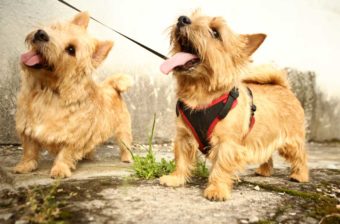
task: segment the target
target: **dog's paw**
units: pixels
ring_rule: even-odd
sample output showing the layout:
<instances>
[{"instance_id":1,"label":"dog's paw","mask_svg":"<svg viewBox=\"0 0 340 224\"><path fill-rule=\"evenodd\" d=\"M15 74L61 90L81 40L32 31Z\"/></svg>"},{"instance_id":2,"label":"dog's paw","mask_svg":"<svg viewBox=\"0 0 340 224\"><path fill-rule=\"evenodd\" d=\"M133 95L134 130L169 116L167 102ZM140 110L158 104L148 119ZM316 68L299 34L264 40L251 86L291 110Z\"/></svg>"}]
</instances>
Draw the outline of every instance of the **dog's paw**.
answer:
<instances>
[{"instance_id":1,"label":"dog's paw","mask_svg":"<svg viewBox=\"0 0 340 224\"><path fill-rule=\"evenodd\" d=\"M14 167L13 171L16 173L28 173L36 169L37 169L38 165L37 161L33 160L29 160L31 161L21 162Z\"/></svg>"},{"instance_id":2,"label":"dog's paw","mask_svg":"<svg viewBox=\"0 0 340 224\"><path fill-rule=\"evenodd\" d=\"M208 200L215 201L224 201L230 198L230 191L227 185L218 186L211 184L204 190L204 197L208 199Z\"/></svg>"},{"instance_id":3,"label":"dog's paw","mask_svg":"<svg viewBox=\"0 0 340 224\"><path fill-rule=\"evenodd\" d=\"M296 182L301 182L299 183L308 182L309 180L309 175L307 170L306 172L294 173L293 172L290 176L290 180Z\"/></svg>"},{"instance_id":4,"label":"dog's paw","mask_svg":"<svg viewBox=\"0 0 340 224\"><path fill-rule=\"evenodd\" d=\"M71 174L71 170L66 164L60 163L55 164L52 168L50 174L51 178L63 178L70 177L72 173Z\"/></svg>"},{"instance_id":5,"label":"dog's paw","mask_svg":"<svg viewBox=\"0 0 340 224\"><path fill-rule=\"evenodd\" d=\"M132 156L130 152L126 150L125 150L121 152L120 157L121 162L128 163L132 162Z\"/></svg>"},{"instance_id":6,"label":"dog's paw","mask_svg":"<svg viewBox=\"0 0 340 224\"><path fill-rule=\"evenodd\" d=\"M260 167L256 169L255 174L260 176L269 177L272 175L273 171L270 169L265 168L261 167Z\"/></svg>"},{"instance_id":7,"label":"dog's paw","mask_svg":"<svg viewBox=\"0 0 340 224\"><path fill-rule=\"evenodd\" d=\"M184 177L180 177L175 175L165 175L161 177L160 178L160 184L166 186L173 187L177 187L185 184L185 179Z\"/></svg>"},{"instance_id":8,"label":"dog's paw","mask_svg":"<svg viewBox=\"0 0 340 224\"><path fill-rule=\"evenodd\" d=\"M95 156L93 151L88 153L82 158L85 160L91 161L95 160Z\"/></svg>"}]
</instances>

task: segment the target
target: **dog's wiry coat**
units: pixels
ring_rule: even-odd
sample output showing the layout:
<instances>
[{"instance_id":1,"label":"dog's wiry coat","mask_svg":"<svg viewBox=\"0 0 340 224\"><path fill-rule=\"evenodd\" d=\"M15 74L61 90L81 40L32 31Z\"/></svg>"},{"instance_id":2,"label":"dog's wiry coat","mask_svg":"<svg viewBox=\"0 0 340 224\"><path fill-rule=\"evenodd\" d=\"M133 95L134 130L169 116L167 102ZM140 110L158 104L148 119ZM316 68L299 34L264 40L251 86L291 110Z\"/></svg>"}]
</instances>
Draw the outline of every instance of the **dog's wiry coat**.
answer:
<instances>
[{"instance_id":1,"label":"dog's wiry coat","mask_svg":"<svg viewBox=\"0 0 340 224\"><path fill-rule=\"evenodd\" d=\"M70 177L71 169L75 169L76 162L83 158L92 158L95 146L114 136L120 146L121 154L121 160L127 162L131 161L131 156L125 146L130 147L132 139L130 115L120 93L131 87L131 81L128 77L121 75L110 76L103 82L99 84L95 83L91 77L93 72L107 56L113 45L112 41L99 41L89 36L86 31L90 16L86 13L79 13L71 22L57 23L44 28L45 36L39 37L36 30L27 36L26 41L32 52L36 52L43 64L44 68L36 68L21 64L22 69L21 88L18 96L16 118L16 129L24 148L24 154L20 163L15 167L15 171L21 173L29 172L37 168L40 150L46 149L57 156L51 171L51 177ZM71 46L75 52L67 52Z\"/></svg>"},{"instance_id":2,"label":"dog's wiry coat","mask_svg":"<svg viewBox=\"0 0 340 224\"><path fill-rule=\"evenodd\" d=\"M211 200L224 200L229 199L235 172L241 170L249 163L258 163L262 164L256 171L258 175L268 176L272 174L272 154L276 149L291 165L291 179L301 182L306 182L309 178L304 134L304 112L299 102L290 89L285 74L281 71L270 66L250 66L250 55L258 48L265 38L265 34L237 35L232 31L221 17L210 17L201 15L200 12L194 12L190 18L178 25L174 25L171 32L172 51L174 54L185 51L197 55L200 61L190 69L174 68L173 74L177 82L177 97L193 108L207 105L213 100L228 92L234 87L239 88L238 104L226 117L216 125L212 133L210 141L212 148L207 158L213 162L208 185L204 192L204 196ZM177 186L182 185L190 179L191 172L194 167L198 145L191 131L180 116L177 120L177 130L174 147L176 169L172 174L160 177L160 183L169 186ZM252 90L257 110L255 114L256 121L253 129L249 133L249 124L251 99L247 90L247 86Z\"/></svg>"}]
</instances>

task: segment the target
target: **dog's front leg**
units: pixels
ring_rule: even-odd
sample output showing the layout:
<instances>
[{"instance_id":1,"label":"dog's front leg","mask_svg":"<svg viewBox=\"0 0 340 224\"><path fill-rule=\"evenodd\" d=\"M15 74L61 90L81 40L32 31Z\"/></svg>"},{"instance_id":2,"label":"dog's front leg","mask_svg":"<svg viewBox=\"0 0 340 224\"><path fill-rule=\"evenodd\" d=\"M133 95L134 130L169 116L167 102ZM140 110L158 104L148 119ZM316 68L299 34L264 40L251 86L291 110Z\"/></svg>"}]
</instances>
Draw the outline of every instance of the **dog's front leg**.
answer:
<instances>
[{"instance_id":1,"label":"dog's front leg","mask_svg":"<svg viewBox=\"0 0 340 224\"><path fill-rule=\"evenodd\" d=\"M72 173L70 169L75 169L77 160L81 159L82 155L79 150L76 149L70 146L64 146L60 151L57 156L57 157L54 162L54 164L51 170L50 176L53 178L63 178L70 177Z\"/></svg>"},{"instance_id":2,"label":"dog's front leg","mask_svg":"<svg viewBox=\"0 0 340 224\"><path fill-rule=\"evenodd\" d=\"M204 195L207 199L212 200L221 201L230 198L233 182L234 172L243 168L246 163L245 159L246 157L245 153L246 151L244 147L240 145L233 142L224 142L219 145L215 146L212 150L208 158L212 160L212 167L211 172L209 176L209 182L207 187L204 192Z\"/></svg>"},{"instance_id":3,"label":"dog's front leg","mask_svg":"<svg viewBox=\"0 0 340 224\"><path fill-rule=\"evenodd\" d=\"M24 153L22 158L20 162L15 166L14 171L14 172L19 173L27 173L37 169L38 165L39 154L41 149L41 148L40 144L29 137L22 135L20 139L21 139Z\"/></svg>"},{"instance_id":4,"label":"dog's front leg","mask_svg":"<svg viewBox=\"0 0 340 224\"><path fill-rule=\"evenodd\" d=\"M198 146L195 139L191 136L188 135L182 136L177 135L175 141L174 148L175 160L176 168L174 172L169 175L165 175L160 178L160 184L168 186L175 187L183 185L189 180L191 176L191 172L195 166L196 157L196 153Z\"/></svg>"}]
</instances>

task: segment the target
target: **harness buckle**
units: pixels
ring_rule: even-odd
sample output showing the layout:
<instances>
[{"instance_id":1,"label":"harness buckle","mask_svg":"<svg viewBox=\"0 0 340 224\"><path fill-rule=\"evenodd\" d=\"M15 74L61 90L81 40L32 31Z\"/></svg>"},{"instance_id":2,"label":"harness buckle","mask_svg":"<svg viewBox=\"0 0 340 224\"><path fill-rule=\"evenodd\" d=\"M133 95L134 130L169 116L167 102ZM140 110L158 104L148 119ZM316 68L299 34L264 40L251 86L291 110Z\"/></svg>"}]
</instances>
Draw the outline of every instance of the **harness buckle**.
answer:
<instances>
[{"instance_id":1,"label":"harness buckle","mask_svg":"<svg viewBox=\"0 0 340 224\"><path fill-rule=\"evenodd\" d=\"M239 94L238 88L235 88L235 87L230 91L229 96L233 97L234 99L238 98Z\"/></svg>"}]
</instances>

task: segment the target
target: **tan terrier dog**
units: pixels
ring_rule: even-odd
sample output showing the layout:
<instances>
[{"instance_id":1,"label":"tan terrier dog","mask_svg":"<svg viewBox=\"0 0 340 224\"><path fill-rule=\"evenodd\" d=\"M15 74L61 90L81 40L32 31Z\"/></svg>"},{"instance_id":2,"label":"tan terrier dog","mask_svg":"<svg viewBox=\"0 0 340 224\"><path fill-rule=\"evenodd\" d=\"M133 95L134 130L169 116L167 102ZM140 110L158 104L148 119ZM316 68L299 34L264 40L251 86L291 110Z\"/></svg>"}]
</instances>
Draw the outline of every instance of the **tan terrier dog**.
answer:
<instances>
[{"instance_id":1,"label":"tan terrier dog","mask_svg":"<svg viewBox=\"0 0 340 224\"><path fill-rule=\"evenodd\" d=\"M246 164L255 163L262 164L255 173L264 176L271 176L273 167L272 160L272 154L277 148L281 156L291 163L291 179L300 182L308 182L309 176L305 146L304 119L304 112L299 102L290 89L284 72L269 66L255 67L250 67L250 57L265 39L266 35L262 34L244 35L237 35L229 28L223 18L203 16L198 12L194 12L191 17L181 16L171 30L171 40L173 57L167 60L161 67L162 72L167 74L172 71L177 83L177 96L179 100L177 104L177 131L174 146L176 169L172 174L161 177L159 182L163 185L176 187L184 184L189 180L194 167L198 147L212 162L212 167L209 178L209 183L203 195L210 200L224 200L230 197L235 172L243 169Z\"/></svg>"},{"instance_id":2,"label":"tan terrier dog","mask_svg":"<svg viewBox=\"0 0 340 224\"><path fill-rule=\"evenodd\" d=\"M46 149L56 156L50 175L54 178L63 178L71 176L71 169L75 169L77 161L83 158L91 158L95 147L114 135L120 147L121 161L130 162L132 157L126 147L130 147L132 142L130 116L121 94L131 86L131 80L127 77L120 75L110 77L100 84L96 84L91 76L94 71L105 59L113 46L113 42L97 40L88 35L86 31L89 21L89 15L85 12L77 14L71 22L59 23L31 32L25 39L30 48L29 52L21 55L22 78L20 91L18 96L16 118L16 129L22 143L24 152L23 158L14 169L16 173L26 173L37 169L40 150Z\"/></svg>"}]
</instances>

